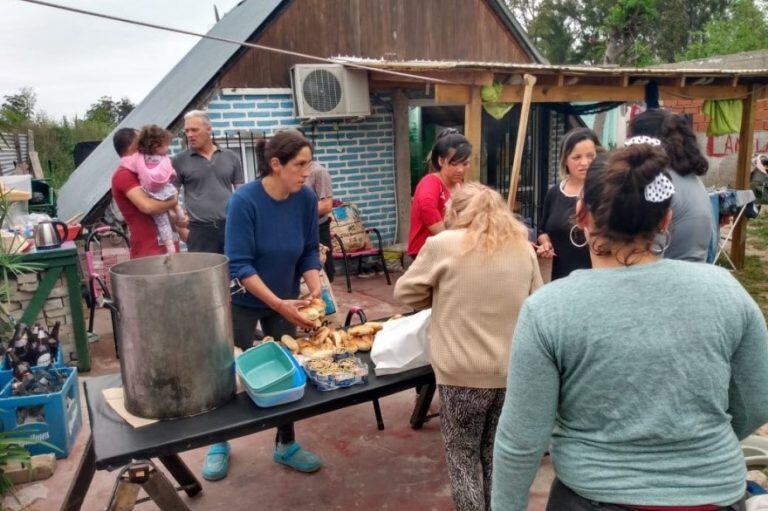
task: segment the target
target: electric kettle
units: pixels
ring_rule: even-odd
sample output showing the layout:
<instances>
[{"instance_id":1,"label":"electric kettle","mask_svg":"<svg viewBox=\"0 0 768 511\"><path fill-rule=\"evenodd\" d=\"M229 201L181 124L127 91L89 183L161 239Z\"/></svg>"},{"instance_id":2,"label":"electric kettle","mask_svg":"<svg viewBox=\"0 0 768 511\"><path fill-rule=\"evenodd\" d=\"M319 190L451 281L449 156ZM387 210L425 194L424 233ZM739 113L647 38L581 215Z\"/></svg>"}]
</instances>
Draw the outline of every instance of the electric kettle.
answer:
<instances>
[{"instance_id":1,"label":"electric kettle","mask_svg":"<svg viewBox=\"0 0 768 511\"><path fill-rule=\"evenodd\" d=\"M35 244L38 250L54 249L60 247L64 239L66 239L68 235L68 228L65 223L58 221L44 221L36 224L34 231L34 238ZM60 235L57 226L60 226L63 230L63 235Z\"/></svg>"}]
</instances>

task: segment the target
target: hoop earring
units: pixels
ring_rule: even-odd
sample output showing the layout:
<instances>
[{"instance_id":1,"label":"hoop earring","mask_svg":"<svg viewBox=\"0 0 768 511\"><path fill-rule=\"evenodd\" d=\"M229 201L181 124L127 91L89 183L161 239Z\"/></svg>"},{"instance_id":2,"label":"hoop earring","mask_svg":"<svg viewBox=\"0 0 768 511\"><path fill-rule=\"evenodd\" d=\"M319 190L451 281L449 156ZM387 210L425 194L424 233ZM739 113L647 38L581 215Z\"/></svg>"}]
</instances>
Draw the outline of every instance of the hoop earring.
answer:
<instances>
[{"instance_id":1,"label":"hoop earring","mask_svg":"<svg viewBox=\"0 0 768 511\"><path fill-rule=\"evenodd\" d=\"M665 237L664 243L658 243L658 247L655 239L650 249L651 253L658 256L663 256L666 251L670 245L671 241L671 236L670 231L666 230L659 233Z\"/></svg>"},{"instance_id":2,"label":"hoop earring","mask_svg":"<svg viewBox=\"0 0 768 511\"><path fill-rule=\"evenodd\" d=\"M587 239L586 241L586 235L584 242L580 244L575 241L574 240L574 230L578 228L578 226L577 225L573 225L569 233L569 237L570 241L574 247L578 248L582 248L586 246L588 243Z\"/></svg>"}]
</instances>

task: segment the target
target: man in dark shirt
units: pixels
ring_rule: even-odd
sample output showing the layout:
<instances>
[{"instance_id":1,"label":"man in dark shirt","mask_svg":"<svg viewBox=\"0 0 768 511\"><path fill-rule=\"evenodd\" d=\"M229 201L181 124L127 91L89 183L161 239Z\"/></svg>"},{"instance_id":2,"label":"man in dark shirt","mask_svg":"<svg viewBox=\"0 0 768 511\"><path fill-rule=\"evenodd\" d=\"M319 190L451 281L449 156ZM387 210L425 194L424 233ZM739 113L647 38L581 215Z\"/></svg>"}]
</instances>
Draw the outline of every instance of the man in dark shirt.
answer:
<instances>
[{"instance_id":1,"label":"man in dark shirt","mask_svg":"<svg viewBox=\"0 0 768 511\"><path fill-rule=\"evenodd\" d=\"M189 214L189 234L186 242L188 251L197 252L224 253L224 238L227 203L235 188L244 183L243 169L239 157L231 150L218 147L213 143L211 123L206 113L198 110L192 110L185 115L184 129L190 148L177 155L172 159L177 175L177 186L183 187L185 206Z\"/></svg>"},{"instance_id":2,"label":"man in dark shirt","mask_svg":"<svg viewBox=\"0 0 768 511\"><path fill-rule=\"evenodd\" d=\"M132 259L163 254L167 253L164 245L158 242L157 229L152 216L171 210L178 203L176 198L160 201L149 197L140 186L137 174L126 168L119 166L113 174L111 188L112 196L127 224L130 243L130 255ZM116 151L121 158L137 152L138 133L135 129L123 128L116 132L112 139Z\"/></svg>"}]
</instances>

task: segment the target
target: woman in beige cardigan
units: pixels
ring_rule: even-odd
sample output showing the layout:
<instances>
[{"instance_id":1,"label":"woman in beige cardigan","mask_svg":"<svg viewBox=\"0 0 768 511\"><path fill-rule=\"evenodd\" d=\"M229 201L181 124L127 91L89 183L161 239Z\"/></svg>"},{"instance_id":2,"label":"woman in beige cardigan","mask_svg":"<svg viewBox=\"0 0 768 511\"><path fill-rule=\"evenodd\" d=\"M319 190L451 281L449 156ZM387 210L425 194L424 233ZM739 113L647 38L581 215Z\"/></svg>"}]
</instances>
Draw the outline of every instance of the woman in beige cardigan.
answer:
<instances>
[{"instance_id":1,"label":"woman in beige cardigan","mask_svg":"<svg viewBox=\"0 0 768 511\"><path fill-rule=\"evenodd\" d=\"M527 229L513 217L504 201L496 191L476 183L469 183L454 194L446 219L448 229L428 239L419 256L395 286L395 298L400 302L420 309L432 307L430 353L442 403L441 424L455 507L460 511L489 509L490 505L493 445L496 427L504 399L511 340L521 304L542 282L535 253L527 238Z\"/></svg>"}]
</instances>

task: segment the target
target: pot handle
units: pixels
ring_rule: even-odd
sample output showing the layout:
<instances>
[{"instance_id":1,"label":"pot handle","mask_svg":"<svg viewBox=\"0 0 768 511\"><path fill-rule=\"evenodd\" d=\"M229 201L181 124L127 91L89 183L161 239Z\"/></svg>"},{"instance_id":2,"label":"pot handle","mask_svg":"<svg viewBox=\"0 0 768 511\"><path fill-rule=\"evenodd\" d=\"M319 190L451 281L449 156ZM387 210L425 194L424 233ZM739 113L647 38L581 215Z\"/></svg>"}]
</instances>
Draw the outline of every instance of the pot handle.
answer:
<instances>
[{"instance_id":1,"label":"pot handle","mask_svg":"<svg viewBox=\"0 0 768 511\"><path fill-rule=\"evenodd\" d=\"M99 306L110 309L113 312L119 317L120 316L120 312L118 308L114 302L111 298L106 298L102 295L103 296L99 296L98 301Z\"/></svg>"},{"instance_id":2,"label":"pot handle","mask_svg":"<svg viewBox=\"0 0 768 511\"><path fill-rule=\"evenodd\" d=\"M239 294L246 294L247 292L246 288L241 283L238 278L234 278L230 280L229 288L230 290L230 295L233 296Z\"/></svg>"},{"instance_id":3,"label":"pot handle","mask_svg":"<svg viewBox=\"0 0 768 511\"><path fill-rule=\"evenodd\" d=\"M61 242L65 241L68 237L68 232L69 232L67 224L63 222L59 221L52 220L51 222L56 229L58 234L58 227L60 226L63 230L63 235L61 235Z\"/></svg>"}]
</instances>

